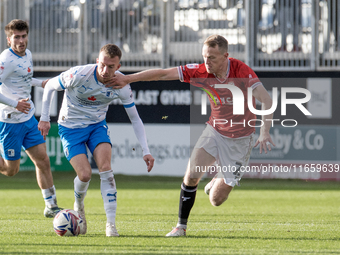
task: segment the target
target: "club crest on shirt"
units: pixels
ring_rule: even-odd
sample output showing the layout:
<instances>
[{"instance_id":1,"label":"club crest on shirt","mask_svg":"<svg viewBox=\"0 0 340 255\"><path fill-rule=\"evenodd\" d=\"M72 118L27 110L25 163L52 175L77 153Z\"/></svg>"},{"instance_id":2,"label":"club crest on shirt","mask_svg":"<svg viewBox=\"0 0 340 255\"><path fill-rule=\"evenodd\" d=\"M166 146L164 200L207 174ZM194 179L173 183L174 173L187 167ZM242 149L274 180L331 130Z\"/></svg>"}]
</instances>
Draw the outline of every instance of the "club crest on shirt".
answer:
<instances>
[{"instance_id":1,"label":"club crest on shirt","mask_svg":"<svg viewBox=\"0 0 340 255\"><path fill-rule=\"evenodd\" d=\"M27 72L30 73L31 71L30 67L28 67Z\"/></svg>"},{"instance_id":2,"label":"club crest on shirt","mask_svg":"<svg viewBox=\"0 0 340 255\"><path fill-rule=\"evenodd\" d=\"M4 66L0 66L0 76L2 74L5 68Z\"/></svg>"},{"instance_id":3,"label":"club crest on shirt","mask_svg":"<svg viewBox=\"0 0 340 255\"><path fill-rule=\"evenodd\" d=\"M111 98L119 97L118 96L118 94L113 91L107 91L106 93L106 97Z\"/></svg>"}]
</instances>

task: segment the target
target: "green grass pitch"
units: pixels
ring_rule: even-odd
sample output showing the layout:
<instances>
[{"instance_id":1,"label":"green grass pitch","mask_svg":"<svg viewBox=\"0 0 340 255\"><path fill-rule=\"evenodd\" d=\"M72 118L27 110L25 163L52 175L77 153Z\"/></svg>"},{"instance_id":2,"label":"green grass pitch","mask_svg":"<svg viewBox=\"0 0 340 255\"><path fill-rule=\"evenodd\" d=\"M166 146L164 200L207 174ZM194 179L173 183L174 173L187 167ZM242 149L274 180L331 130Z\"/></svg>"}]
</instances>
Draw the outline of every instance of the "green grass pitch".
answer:
<instances>
[{"instance_id":1,"label":"green grass pitch","mask_svg":"<svg viewBox=\"0 0 340 255\"><path fill-rule=\"evenodd\" d=\"M37 185L34 172L20 172L14 177L0 176L0 254L340 254L340 184L335 182L308 182L300 180L242 180L241 187L236 187L227 201L220 207L212 207L202 189L208 180L204 180L200 183L195 204L191 213L186 237L174 238L166 238L165 234L176 226L181 178L116 175L118 193L117 228L121 236L112 238L105 237L105 215L99 187L99 178L97 174L93 175L85 202L88 224L88 232L85 236L71 237L60 237L55 234L52 227L52 219L43 218L44 204L40 190ZM73 208L73 184L74 172L53 172L59 206L66 208Z\"/></svg>"}]
</instances>

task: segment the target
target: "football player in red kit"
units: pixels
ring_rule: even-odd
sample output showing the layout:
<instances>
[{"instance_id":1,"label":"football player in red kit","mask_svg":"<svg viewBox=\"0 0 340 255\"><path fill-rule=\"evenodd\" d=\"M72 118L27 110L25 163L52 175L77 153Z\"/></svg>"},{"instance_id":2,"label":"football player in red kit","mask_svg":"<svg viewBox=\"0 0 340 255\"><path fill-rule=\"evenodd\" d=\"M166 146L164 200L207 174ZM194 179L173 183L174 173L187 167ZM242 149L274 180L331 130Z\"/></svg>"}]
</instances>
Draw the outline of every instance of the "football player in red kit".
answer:
<instances>
[{"instance_id":1,"label":"football player in red kit","mask_svg":"<svg viewBox=\"0 0 340 255\"><path fill-rule=\"evenodd\" d=\"M260 145L260 153L271 150L271 146L275 146L269 132L271 125L272 114L263 115L259 138L254 145L253 136L255 129L255 123L250 122L257 120L255 115L248 107L248 88L251 88L252 95L251 104L255 109L255 98L262 103L262 110L269 110L273 104L271 98L253 70L241 61L229 57L228 48L228 41L221 35L212 35L205 40L202 51L204 64L191 64L165 69L152 69L129 75L117 75L115 84L116 88L122 87L130 83L140 81L171 80L178 80L203 88L217 98L209 98L211 107L211 115L205 129L194 147L181 187L178 224L166 237L185 236L189 214L194 204L198 183L208 167L213 165L220 166L220 169L228 169L228 171L220 171L205 187L205 193L209 195L210 202L214 206L218 206L227 200L229 194L233 188L240 180L243 174L242 170L248 165L251 151L254 146ZM240 99L244 110L242 114L233 114L233 107L235 107L235 101ZM224 84L233 87L226 88L222 88ZM242 96L234 92L242 92Z\"/></svg>"}]
</instances>

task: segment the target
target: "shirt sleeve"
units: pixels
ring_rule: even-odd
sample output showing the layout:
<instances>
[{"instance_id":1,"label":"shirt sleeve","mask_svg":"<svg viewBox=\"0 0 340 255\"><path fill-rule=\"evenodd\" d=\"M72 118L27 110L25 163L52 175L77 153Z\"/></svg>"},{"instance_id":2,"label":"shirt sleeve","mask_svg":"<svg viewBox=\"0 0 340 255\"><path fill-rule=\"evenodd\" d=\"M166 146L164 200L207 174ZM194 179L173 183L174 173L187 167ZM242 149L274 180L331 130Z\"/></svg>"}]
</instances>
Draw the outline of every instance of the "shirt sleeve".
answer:
<instances>
[{"instance_id":1,"label":"shirt sleeve","mask_svg":"<svg viewBox=\"0 0 340 255\"><path fill-rule=\"evenodd\" d=\"M184 66L180 66L178 67L179 77L180 81L188 83L190 83L190 79L193 78L197 78L197 74L200 68L200 65L195 63L193 64L188 64Z\"/></svg>"},{"instance_id":2,"label":"shirt sleeve","mask_svg":"<svg viewBox=\"0 0 340 255\"><path fill-rule=\"evenodd\" d=\"M142 148L143 152L143 156L150 154L150 153L147 142L146 135L143 123L137 111L136 106L131 106L133 107L125 108L125 109L132 124L134 131L135 134Z\"/></svg>"},{"instance_id":3,"label":"shirt sleeve","mask_svg":"<svg viewBox=\"0 0 340 255\"><path fill-rule=\"evenodd\" d=\"M59 79L60 78L56 77L51 79L46 83L44 90L42 102L42 107L40 120L49 122L50 120L50 109L53 97L55 93L53 92L63 90L60 83L59 84Z\"/></svg>"},{"instance_id":4,"label":"shirt sleeve","mask_svg":"<svg viewBox=\"0 0 340 255\"><path fill-rule=\"evenodd\" d=\"M0 56L0 86L13 71L14 70L14 66L7 63L5 59L3 59L3 56ZM17 106L18 102L1 94L0 95L0 103L10 106L11 106L15 108Z\"/></svg>"},{"instance_id":5,"label":"shirt sleeve","mask_svg":"<svg viewBox=\"0 0 340 255\"><path fill-rule=\"evenodd\" d=\"M131 88L130 84L129 84L120 89L119 97L124 107L125 108L129 108L135 105Z\"/></svg>"},{"instance_id":6,"label":"shirt sleeve","mask_svg":"<svg viewBox=\"0 0 340 255\"><path fill-rule=\"evenodd\" d=\"M78 72L79 74L79 69L76 67L74 67L66 71L61 73L58 77L59 83L62 89L65 89L72 86L75 82Z\"/></svg>"},{"instance_id":7,"label":"shirt sleeve","mask_svg":"<svg viewBox=\"0 0 340 255\"><path fill-rule=\"evenodd\" d=\"M7 60L0 59L0 85L4 82L9 75L13 72L15 67L13 66L15 65L7 64L9 63L5 61Z\"/></svg>"},{"instance_id":8,"label":"shirt sleeve","mask_svg":"<svg viewBox=\"0 0 340 255\"><path fill-rule=\"evenodd\" d=\"M16 101L5 96L0 93L0 103L16 108L18 104L18 101Z\"/></svg>"},{"instance_id":9,"label":"shirt sleeve","mask_svg":"<svg viewBox=\"0 0 340 255\"><path fill-rule=\"evenodd\" d=\"M42 82L44 81L39 79L33 78L32 79L32 83L31 81L32 86L41 87L42 87Z\"/></svg>"},{"instance_id":10,"label":"shirt sleeve","mask_svg":"<svg viewBox=\"0 0 340 255\"><path fill-rule=\"evenodd\" d=\"M239 69L239 77L243 78L245 82L246 86L246 87L250 87L253 89L254 89L258 86L262 84L255 72L248 66L245 64L243 64Z\"/></svg>"},{"instance_id":11,"label":"shirt sleeve","mask_svg":"<svg viewBox=\"0 0 340 255\"><path fill-rule=\"evenodd\" d=\"M149 148L148 148L146 136L144 126L142 120L141 120L134 102L132 91L130 86L129 84L121 89L120 88L120 93L119 97L122 102L122 103L131 122L134 130L134 132L142 148L143 152L143 156L150 154Z\"/></svg>"}]
</instances>

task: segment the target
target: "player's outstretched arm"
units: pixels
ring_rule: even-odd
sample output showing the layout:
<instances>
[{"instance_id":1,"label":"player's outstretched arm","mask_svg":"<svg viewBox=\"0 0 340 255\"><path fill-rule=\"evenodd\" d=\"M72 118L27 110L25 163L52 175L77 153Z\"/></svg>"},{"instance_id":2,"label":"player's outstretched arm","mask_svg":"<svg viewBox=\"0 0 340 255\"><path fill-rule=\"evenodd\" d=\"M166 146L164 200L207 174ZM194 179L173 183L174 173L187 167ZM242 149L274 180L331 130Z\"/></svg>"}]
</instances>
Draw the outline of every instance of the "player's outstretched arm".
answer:
<instances>
[{"instance_id":1,"label":"player's outstretched arm","mask_svg":"<svg viewBox=\"0 0 340 255\"><path fill-rule=\"evenodd\" d=\"M260 153L264 152L267 153L267 148L270 152L271 150L271 146L275 146L274 142L273 142L269 132L271 125L272 121L265 121L273 118L273 113L268 115L263 115L262 118L264 124L261 128L260 131L260 135L254 146L260 145ZM262 103L262 110L267 110L271 108L272 104L272 100L266 89L262 86L264 85L258 85L253 91L253 96Z\"/></svg>"},{"instance_id":2,"label":"player's outstretched arm","mask_svg":"<svg viewBox=\"0 0 340 255\"><path fill-rule=\"evenodd\" d=\"M49 80L50 79L42 80L34 78L32 78L32 86L40 87L44 88L46 84Z\"/></svg>"},{"instance_id":3,"label":"player's outstretched arm","mask_svg":"<svg viewBox=\"0 0 340 255\"><path fill-rule=\"evenodd\" d=\"M47 82L45 85L43 96L42 105L41 115L40 120L38 126L39 131L40 131L44 138L45 140L50 128L50 107L52 102L53 96L55 91L59 90L63 90L62 89L59 84L58 77L55 77Z\"/></svg>"},{"instance_id":4,"label":"player's outstretched arm","mask_svg":"<svg viewBox=\"0 0 340 255\"><path fill-rule=\"evenodd\" d=\"M125 109L131 122L136 136L142 148L143 152L143 159L146 163L147 167L147 171L150 172L152 170L154 163L154 159L150 153L149 150L146 137L144 126L142 121L139 116L139 115L135 106L131 106L133 107L125 108Z\"/></svg>"},{"instance_id":5,"label":"player's outstretched arm","mask_svg":"<svg viewBox=\"0 0 340 255\"><path fill-rule=\"evenodd\" d=\"M45 79L47 80L42 81L42 88L45 88L46 85L49 80L50 79Z\"/></svg>"},{"instance_id":6,"label":"player's outstretched arm","mask_svg":"<svg viewBox=\"0 0 340 255\"><path fill-rule=\"evenodd\" d=\"M106 87L112 87L116 89L118 89L122 88L126 85L134 82L143 81L147 81L168 80L177 80L179 79L178 70L176 66L175 68L161 69L152 69L132 74L128 75L124 75L119 73L116 73L115 75L110 82L111 83L106 84Z\"/></svg>"}]
</instances>

